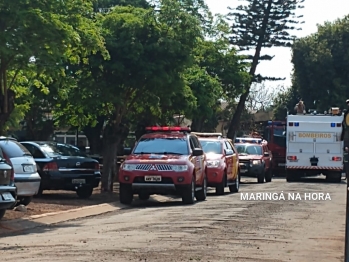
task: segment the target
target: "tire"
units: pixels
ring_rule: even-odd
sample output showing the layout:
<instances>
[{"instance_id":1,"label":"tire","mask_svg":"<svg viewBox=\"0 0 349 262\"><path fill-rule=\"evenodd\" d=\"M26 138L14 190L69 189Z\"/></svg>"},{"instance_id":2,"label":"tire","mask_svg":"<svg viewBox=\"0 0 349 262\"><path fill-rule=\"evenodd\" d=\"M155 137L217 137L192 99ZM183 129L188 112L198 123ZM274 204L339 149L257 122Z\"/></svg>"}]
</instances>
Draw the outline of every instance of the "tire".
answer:
<instances>
[{"instance_id":1,"label":"tire","mask_svg":"<svg viewBox=\"0 0 349 262\"><path fill-rule=\"evenodd\" d=\"M235 181L235 185L230 185L229 188L230 192L233 193L239 192L240 180L240 173L238 172L237 176L238 176Z\"/></svg>"},{"instance_id":2,"label":"tire","mask_svg":"<svg viewBox=\"0 0 349 262\"><path fill-rule=\"evenodd\" d=\"M143 201L148 200L149 200L150 196L149 194L145 193L139 193L138 197L139 197L140 200L145 200Z\"/></svg>"},{"instance_id":3,"label":"tire","mask_svg":"<svg viewBox=\"0 0 349 262\"><path fill-rule=\"evenodd\" d=\"M193 204L195 200L195 182L194 177L193 175L192 181L190 186L185 186L187 187L183 188L182 197L182 202L185 204Z\"/></svg>"},{"instance_id":4,"label":"tire","mask_svg":"<svg viewBox=\"0 0 349 262\"><path fill-rule=\"evenodd\" d=\"M300 179L299 175L295 174L297 173L291 172L286 172L286 181L289 182L294 182L298 180L299 179Z\"/></svg>"},{"instance_id":5,"label":"tire","mask_svg":"<svg viewBox=\"0 0 349 262\"><path fill-rule=\"evenodd\" d=\"M266 173L265 178L265 182L271 182L272 180L272 171L270 167Z\"/></svg>"},{"instance_id":6,"label":"tire","mask_svg":"<svg viewBox=\"0 0 349 262\"><path fill-rule=\"evenodd\" d=\"M0 209L0 220L3 218L6 212L6 209Z\"/></svg>"},{"instance_id":7,"label":"tire","mask_svg":"<svg viewBox=\"0 0 349 262\"><path fill-rule=\"evenodd\" d=\"M120 190L119 195L120 199L120 203L127 205L130 205L132 203L133 199L133 195L132 188L130 184L126 184L120 183Z\"/></svg>"},{"instance_id":8,"label":"tire","mask_svg":"<svg viewBox=\"0 0 349 262\"><path fill-rule=\"evenodd\" d=\"M341 183L342 178L342 174L338 172L335 172L331 173L326 176L326 180L327 180L332 183Z\"/></svg>"},{"instance_id":9,"label":"tire","mask_svg":"<svg viewBox=\"0 0 349 262\"><path fill-rule=\"evenodd\" d=\"M32 201L33 197L34 196L27 196L29 197L24 197L20 198L18 202L17 201L17 205L21 205L21 204L25 206L30 205L28 204Z\"/></svg>"},{"instance_id":10,"label":"tire","mask_svg":"<svg viewBox=\"0 0 349 262\"><path fill-rule=\"evenodd\" d=\"M93 192L93 188L91 187L81 187L77 189L76 192L79 198L85 199L89 198L92 194Z\"/></svg>"},{"instance_id":11,"label":"tire","mask_svg":"<svg viewBox=\"0 0 349 262\"><path fill-rule=\"evenodd\" d=\"M226 173L224 173L223 176L222 181L220 185L216 187L216 194L219 195L224 195L224 191L226 184L227 176L226 178Z\"/></svg>"},{"instance_id":12,"label":"tire","mask_svg":"<svg viewBox=\"0 0 349 262\"><path fill-rule=\"evenodd\" d=\"M197 201L205 201L207 196L207 178L206 174L205 174L202 186L202 189L198 191L195 192L195 197Z\"/></svg>"},{"instance_id":13,"label":"tire","mask_svg":"<svg viewBox=\"0 0 349 262\"><path fill-rule=\"evenodd\" d=\"M265 177L265 173L263 170L263 172L257 175L257 182L260 183L264 183Z\"/></svg>"}]
</instances>

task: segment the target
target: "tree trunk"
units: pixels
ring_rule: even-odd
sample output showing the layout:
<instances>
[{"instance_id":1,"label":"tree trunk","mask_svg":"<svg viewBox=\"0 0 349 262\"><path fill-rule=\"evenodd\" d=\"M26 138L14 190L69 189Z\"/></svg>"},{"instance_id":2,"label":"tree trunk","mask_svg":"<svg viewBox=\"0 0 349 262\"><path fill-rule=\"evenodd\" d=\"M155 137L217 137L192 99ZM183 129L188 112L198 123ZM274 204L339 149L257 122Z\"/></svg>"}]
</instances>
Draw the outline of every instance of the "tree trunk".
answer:
<instances>
[{"instance_id":1,"label":"tree trunk","mask_svg":"<svg viewBox=\"0 0 349 262\"><path fill-rule=\"evenodd\" d=\"M103 141L101 138L101 136L105 119L105 117L101 116L97 118L97 122L96 126L93 127L89 126L85 127L83 131L87 138L89 142L90 148L90 153L93 154L101 154L102 152L102 147Z\"/></svg>"},{"instance_id":2,"label":"tree trunk","mask_svg":"<svg viewBox=\"0 0 349 262\"><path fill-rule=\"evenodd\" d=\"M117 158L118 148L120 144L124 140L125 140L127 136L129 131L128 127L123 124L119 124L111 123L106 126L104 130L103 137L103 168L102 179L101 192L113 192L113 185L114 179L117 174Z\"/></svg>"},{"instance_id":3,"label":"tree trunk","mask_svg":"<svg viewBox=\"0 0 349 262\"><path fill-rule=\"evenodd\" d=\"M248 85L245 92L241 95L236 110L230 123L229 128L227 135L227 137L233 140L234 141L236 137L237 132L239 131L239 127L242 113L245 107L246 100L247 100L256 70L260 57L262 46L264 42L264 37L266 29L269 21L270 13L272 6L272 0L269 0L268 3L267 9L266 9L261 30L262 30L263 33L259 38L254 55L249 73L252 79Z\"/></svg>"},{"instance_id":4,"label":"tree trunk","mask_svg":"<svg viewBox=\"0 0 349 262\"><path fill-rule=\"evenodd\" d=\"M10 116L14 109L15 104L14 103L15 95L14 91L8 89L7 78L7 71L1 63L1 58L0 60L0 67L1 65L0 72L0 135L4 135L4 128L7 121L9 120Z\"/></svg>"},{"instance_id":5,"label":"tree trunk","mask_svg":"<svg viewBox=\"0 0 349 262\"><path fill-rule=\"evenodd\" d=\"M194 132L201 132L203 127L203 121L202 119L194 118L192 121L191 126L191 130Z\"/></svg>"}]
</instances>

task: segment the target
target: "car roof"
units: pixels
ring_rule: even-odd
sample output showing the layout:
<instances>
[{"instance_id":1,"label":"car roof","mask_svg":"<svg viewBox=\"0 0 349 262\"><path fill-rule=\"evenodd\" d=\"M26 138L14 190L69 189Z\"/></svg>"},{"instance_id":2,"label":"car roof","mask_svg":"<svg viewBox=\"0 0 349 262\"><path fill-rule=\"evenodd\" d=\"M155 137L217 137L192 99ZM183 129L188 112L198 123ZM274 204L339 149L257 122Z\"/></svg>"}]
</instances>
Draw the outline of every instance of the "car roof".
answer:
<instances>
[{"instance_id":1,"label":"car roof","mask_svg":"<svg viewBox=\"0 0 349 262\"><path fill-rule=\"evenodd\" d=\"M248 143L244 142L246 143L235 143L235 145L240 145L255 146L260 146L260 147L264 145L262 144L252 143Z\"/></svg>"},{"instance_id":2,"label":"car roof","mask_svg":"<svg viewBox=\"0 0 349 262\"><path fill-rule=\"evenodd\" d=\"M8 140L17 141L17 139L12 137L0 136L0 141L3 140Z\"/></svg>"},{"instance_id":3,"label":"car roof","mask_svg":"<svg viewBox=\"0 0 349 262\"><path fill-rule=\"evenodd\" d=\"M151 133L145 134L140 138L187 138L188 134L181 132L153 132Z\"/></svg>"}]
</instances>

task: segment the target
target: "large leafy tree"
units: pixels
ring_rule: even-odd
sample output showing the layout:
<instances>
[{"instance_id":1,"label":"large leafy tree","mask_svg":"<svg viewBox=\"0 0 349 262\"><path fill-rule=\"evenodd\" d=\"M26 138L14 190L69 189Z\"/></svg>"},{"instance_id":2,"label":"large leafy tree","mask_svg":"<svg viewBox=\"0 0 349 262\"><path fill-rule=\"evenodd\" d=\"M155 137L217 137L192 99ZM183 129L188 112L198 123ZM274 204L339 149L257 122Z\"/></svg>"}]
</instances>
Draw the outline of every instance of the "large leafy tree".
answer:
<instances>
[{"instance_id":1,"label":"large leafy tree","mask_svg":"<svg viewBox=\"0 0 349 262\"><path fill-rule=\"evenodd\" d=\"M165 0L161 2L161 13L153 9L146 9L129 6L125 7L119 6L113 8L101 18L101 26L106 42L106 47L110 55L110 60L104 60L102 56L98 55L91 57L91 64L85 72L91 72L85 79L90 81L90 85L79 84L78 91L85 94L74 106L70 98L62 108L74 108L91 115L104 115L106 120L103 136L103 167L102 190L107 191L112 189L113 176L115 172L115 163L118 145L128 132L129 124L129 116L138 109L142 104L151 103L155 110L161 103L161 98L170 96L168 94L182 90L186 87L183 75L185 68L192 63L192 51L201 35L201 30L197 19L187 13L177 1ZM73 98L79 94L71 94Z\"/></svg>"},{"instance_id":2,"label":"large leafy tree","mask_svg":"<svg viewBox=\"0 0 349 262\"><path fill-rule=\"evenodd\" d=\"M332 106L345 106L345 97L349 96L348 82L349 78L349 56L348 52L349 40L349 16L331 23L327 22L323 25L319 25L317 33L301 39L297 41L293 48L293 52L292 61L294 65L294 88L303 99L308 108L312 108L323 111L328 109Z\"/></svg>"},{"instance_id":3,"label":"large leafy tree","mask_svg":"<svg viewBox=\"0 0 349 262\"><path fill-rule=\"evenodd\" d=\"M231 38L232 44L239 47L241 51L254 50L254 54L248 57L251 61L249 73L252 76L250 82L245 86L244 91L240 97L239 101L229 127L228 137L234 138L239 129L239 125L242 113L245 107L245 103L249 95L252 82L268 79L273 80L277 79L256 75L257 64L262 60L271 60L273 56L267 55L262 56L261 52L263 48L269 48L274 46L283 47L290 47L295 37L290 35L290 31L296 29L297 19L301 16L296 16L295 9L303 7L299 5L305 0L246 0L247 4L239 6L229 14L229 18L235 21L232 27L233 36Z\"/></svg>"},{"instance_id":4,"label":"large leafy tree","mask_svg":"<svg viewBox=\"0 0 349 262\"><path fill-rule=\"evenodd\" d=\"M72 0L62 1L13 1L7 0L0 3L0 40L1 44L0 49L0 130L3 130L4 125L9 118L15 107L17 77L21 74L25 79L26 75L26 71L30 71L30 78L34 70L39 79L39 76L46 75L45 83L54 81L52 79L59 75L64 76L62 72L64 60L73 63L77 63L92 52L101 51L104 47L104 42L91 18L92 9L92 1L87 1L83 0L79 1ZM41 86L41 84L31 83L28 78L26 86ZM25 80L21 79L19 84L25 87ZM30 65L29 61L34 62L34 65ZM55 65L61 65L58 69Z\"/></svg>"}]
</instances>

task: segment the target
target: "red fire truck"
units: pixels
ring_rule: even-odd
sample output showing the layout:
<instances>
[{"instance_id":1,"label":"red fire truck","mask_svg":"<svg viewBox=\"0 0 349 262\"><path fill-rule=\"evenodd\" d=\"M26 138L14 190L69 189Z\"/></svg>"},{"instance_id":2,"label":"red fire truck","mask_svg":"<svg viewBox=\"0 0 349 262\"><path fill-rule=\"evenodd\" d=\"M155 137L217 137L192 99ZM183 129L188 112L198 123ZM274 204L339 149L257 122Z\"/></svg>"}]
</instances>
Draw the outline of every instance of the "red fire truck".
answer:
<instances>
[{"instance_id":1,"label":"red fire truck","mask_svg":"<svg viewBox=\"0 0 349 262\"><path fill-rule=\"evenodd\" d=\"M274 175L281 175L285 174L286 152L286 121L268 121L266 127L265 125L264 131L263 138L268 141L268 146L272 153L273 158L272 161L272 169Z\"/></svg>"}]
</instances>

